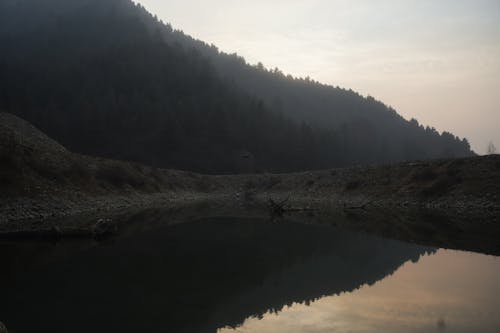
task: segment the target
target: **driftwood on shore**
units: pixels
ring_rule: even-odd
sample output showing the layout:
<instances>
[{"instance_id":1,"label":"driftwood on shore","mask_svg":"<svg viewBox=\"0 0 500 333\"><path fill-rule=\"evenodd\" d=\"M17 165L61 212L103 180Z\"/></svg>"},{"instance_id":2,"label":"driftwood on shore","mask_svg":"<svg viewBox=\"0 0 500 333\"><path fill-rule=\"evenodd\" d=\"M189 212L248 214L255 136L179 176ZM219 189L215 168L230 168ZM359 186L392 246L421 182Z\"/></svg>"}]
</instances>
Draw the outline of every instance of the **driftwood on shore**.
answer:
<instances>
[{"instance_id":1,"label":"driftwood on shore","mask_svg":"<svg viewBox=\"0 0 500 333\"><path fill-rule=\"evenodd\" d=\"M281 216L285 213L286 209L284 207L285 203L289 200L289 197L286 198L286 199L279 202L276 201L271 198L268 199L268 202L270 213L273 216Z\"/></svg>"},{"instance_id":2,"label":"driftwood on shore","mask_svg":"<svg viewBox=\"0 0 500 333\"><path fill-rule=\"evenodd\" d=\"M287 198L279 202L276 201L271 198L268 199L268 203L270 214L275 217L284 215L284 213L289 212L301 212L314 211L315 209L307 207L303 208L299 207L289 208L285 207L286 202L290 199L289 198L288 196Z\"/></svg>"},{"instance_id":3,"label":"driftwood on shore","mask_svg":"<svg viewBox=\"0 0 500 333\"><path fill-rule=\"evenodd\" d=\"M373 201L368 201L363 204L359 205L351 205L349 206L344 202L343 208L346 209L354 210L359 209L366 209L366 207Z\"/></svg>"}]
</instances>

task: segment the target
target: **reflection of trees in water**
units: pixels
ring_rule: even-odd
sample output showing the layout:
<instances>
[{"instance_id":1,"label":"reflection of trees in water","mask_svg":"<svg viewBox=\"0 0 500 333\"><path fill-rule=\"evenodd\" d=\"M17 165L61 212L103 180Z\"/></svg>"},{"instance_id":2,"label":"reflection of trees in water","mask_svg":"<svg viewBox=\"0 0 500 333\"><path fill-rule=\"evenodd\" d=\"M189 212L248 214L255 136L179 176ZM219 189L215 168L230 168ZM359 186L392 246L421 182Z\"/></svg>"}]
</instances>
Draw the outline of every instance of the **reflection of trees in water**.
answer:
<instances>
[{"instance_id":1,"label":"reflection of trees in water","mask_svg":"<svg viewBox=\"0 0 500 333\"><path fill-rule=\"evenodd\" d=\"M254 316L260 317L267 312L279 312L283 307L298 303L303 303L307 304L325 296L352 291L366 284L371 285L391 274L405 262L409 260L417 262L422 254L435 252L433 249L408 244L396 241L390 241L362 234L358 234L325 227L302 227L298 225L293 225L298 229L287 228L284 237L289 238L288 233L296 233L304 236L301 240L288 245L294 247L300 244L302 255L294 256L287 266L268 273L262 284L250 288L232 298L226 303L221 305L214 316L217 322L223 322L229 326L238 326L250 313Z\"/></svg>"},{"instance_id":2,"label":"reflection of trees in water","mask_svg":"<svg viewBox=\"0 0 500 333\"><path fill-rule=\"evenodd\" d=\"M325 227L288 223L273 223L255 220L212 219L145 232L132 237L111 242L29 271L2 292L6 301L0 307L0 312L11 329L18 331L49 330L53 332L108 332L112 331L129 332L142 331L211 332L222 326L237 326L250 316L260 316L269 311L277 311L295 302L310 302L323 296L354 290L364 284L372 284L392 273L403 263L409 260L415 260L431 249Z\"/></svg>"}]
</instances>

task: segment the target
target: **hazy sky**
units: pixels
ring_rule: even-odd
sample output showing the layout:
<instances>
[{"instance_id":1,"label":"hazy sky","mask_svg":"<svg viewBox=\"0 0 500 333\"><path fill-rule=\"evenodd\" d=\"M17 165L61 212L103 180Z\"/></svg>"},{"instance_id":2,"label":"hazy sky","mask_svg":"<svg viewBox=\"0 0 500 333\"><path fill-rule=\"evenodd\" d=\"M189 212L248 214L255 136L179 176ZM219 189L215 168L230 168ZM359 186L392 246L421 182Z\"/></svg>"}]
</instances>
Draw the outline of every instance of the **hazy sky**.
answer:
<instances>
[{"instance_id":1,"label":"hazy sky","mask_svg":"<svg viewBox=\"0 0 500 333\"><path fill-rule=\"evenodd\" d=\"M500 0L259 0L245 1L223 0L138 0L147 8L164 21L194 37L216 45L223 51L242 55L251 63L261 62L267 67L277 67L287 74L312 78L321 82L352 89L364 95L371 95L394 108L407 119L414 117L424 124L433 126L440 130L448 130L461 137L467 136L476 152L484 153L490 139L500 149Z\"/></svg>"}]
</instances>

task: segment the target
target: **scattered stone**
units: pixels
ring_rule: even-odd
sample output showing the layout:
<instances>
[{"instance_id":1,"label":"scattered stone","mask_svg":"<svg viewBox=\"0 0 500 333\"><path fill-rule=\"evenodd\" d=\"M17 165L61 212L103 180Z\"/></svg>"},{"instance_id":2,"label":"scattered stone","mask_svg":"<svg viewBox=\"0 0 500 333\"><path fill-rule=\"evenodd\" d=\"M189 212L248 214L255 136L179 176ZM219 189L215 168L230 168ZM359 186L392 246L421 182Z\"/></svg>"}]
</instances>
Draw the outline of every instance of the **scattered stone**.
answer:
<instances>
[{"instance_id":1,"label":"scattered stone","mask_svg":"<svg viewBox=\"0 0 500 333\"><path fill-rule=\"evenodd\" d=\"M52 226L50 230L49 231L49 235L55 239L59 239L62 238L63 233L61 229L57 226Z\"/></svg>"},{"instance_id":2,"label":"scattered stone","mask_svg":"<svg viewBox=\"0 0 500 333\"><path fill-rule=\"evenodd\" d=\"M95 225L93 226L92 231L94 238L99 239L101 239L116 233L118 231L117 224L111 220L109 219L99 219Z\"/></svg>"}]
</instances>

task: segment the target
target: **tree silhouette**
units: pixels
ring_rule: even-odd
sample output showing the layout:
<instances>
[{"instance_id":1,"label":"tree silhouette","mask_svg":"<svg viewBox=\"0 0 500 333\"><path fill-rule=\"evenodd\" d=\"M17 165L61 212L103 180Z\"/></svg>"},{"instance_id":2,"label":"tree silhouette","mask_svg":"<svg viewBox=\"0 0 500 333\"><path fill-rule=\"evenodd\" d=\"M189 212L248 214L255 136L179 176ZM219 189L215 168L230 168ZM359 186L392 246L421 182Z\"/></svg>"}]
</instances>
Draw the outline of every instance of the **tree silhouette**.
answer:
<instances>
[{"instance_id":1,"label":"tree silhouette","mask_svg":"<svg viewBox=\"0 0 500 333\"><path fill-rule=\"evenodd\" d=\"M488 155L492 155L496 153L496 148L492 141L490 141L487 148L487 153Z\"/></svg>"}]
</instances>

